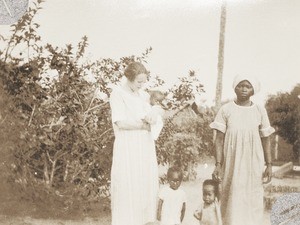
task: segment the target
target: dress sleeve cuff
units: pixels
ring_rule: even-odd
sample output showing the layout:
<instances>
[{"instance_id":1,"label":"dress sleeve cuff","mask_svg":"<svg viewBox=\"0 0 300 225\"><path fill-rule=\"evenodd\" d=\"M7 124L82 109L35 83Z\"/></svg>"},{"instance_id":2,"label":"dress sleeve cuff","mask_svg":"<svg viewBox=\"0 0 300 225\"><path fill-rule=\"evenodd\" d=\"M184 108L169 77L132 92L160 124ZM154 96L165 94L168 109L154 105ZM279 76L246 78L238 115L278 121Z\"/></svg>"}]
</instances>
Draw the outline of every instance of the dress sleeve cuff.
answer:
<instances>
[{"instance_id":1,"label":"dress sleeve cuff","mask_svg":"<svg viewBox=\"0 0 300 225\"><path fill-rule=\"evenodd\" d=\"M271 134L275 132L275 129L273 127L269 126L269 127L261 129L260 130L260 136L263 137L267 137L271 135Z\"/></svg>"},{"instance_id":2,"label":"dress sleeve cuff","mask_svg":"<svg viewBox=\"0 0 300 225\"><path fill-rule=\"evenodd\" d=\"M213 122L209 125L210 127L210 128L218 130L223 133L227 132L226 131L226 125L223 124L215 121Z\"/></svg>"}]
</instances>

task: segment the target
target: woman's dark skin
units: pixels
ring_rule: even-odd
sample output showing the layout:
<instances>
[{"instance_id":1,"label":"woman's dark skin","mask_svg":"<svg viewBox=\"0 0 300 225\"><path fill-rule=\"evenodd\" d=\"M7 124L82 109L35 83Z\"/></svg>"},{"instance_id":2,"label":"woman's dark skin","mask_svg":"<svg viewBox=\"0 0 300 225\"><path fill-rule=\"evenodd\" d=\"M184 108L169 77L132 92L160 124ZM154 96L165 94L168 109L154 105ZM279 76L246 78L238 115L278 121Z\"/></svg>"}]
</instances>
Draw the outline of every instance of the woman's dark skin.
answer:
<instances>
[{"instance_id":1,"label":"woman's dark skin","mask_svg":"<svg viewBox=\"0 0 300 225\"><path fill-rule=\"evenodd\" d=\"M215 152L216 166L214 171L212 175L214 179L218 181L219 183L222 180L221 175L223 160L223 149L225 134L217 130L215 144ZM237 105L244 106L250 106L254 103L251 102L250 97L254 94L254 90L251 84L251 83L246 80L245 80L243 81L242 81L236 86L235 91L237 98L235 102ZM261 139L264 152L264 156L265 160L267 166L263 175L264 182L263 183L265 184L270 182L272 177L271 151L270 144L270 138L268 137L262 137Z\"/></svg>"}]
</instances>

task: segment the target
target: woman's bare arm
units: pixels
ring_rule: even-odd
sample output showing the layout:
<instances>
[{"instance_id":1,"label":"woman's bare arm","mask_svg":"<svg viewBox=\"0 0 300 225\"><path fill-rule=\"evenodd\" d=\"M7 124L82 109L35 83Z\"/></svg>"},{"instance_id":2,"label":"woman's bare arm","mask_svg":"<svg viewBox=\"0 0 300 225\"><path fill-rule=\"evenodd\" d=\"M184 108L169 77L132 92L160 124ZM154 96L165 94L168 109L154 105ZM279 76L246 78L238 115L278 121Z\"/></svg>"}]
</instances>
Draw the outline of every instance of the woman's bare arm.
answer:
<instances>
[{"instance_id":1,"label":"woman's bare arm","mask_svg":"<svg viewBox=\"0 0 300 225\"><path fill-rule=\"evenodd\" d=\"M265 161L267 166L265 171L264 174L264 178L266 178L266 181L264 181L265 184L270 182L272 178L272 160L271 151L270 142L270 138L269 136L267 137L263 137L261 138Z\"/></svg>"},{"instance_id":2,"label":"woman's bare arm","mask_svg":"<svg viewBox=\"0 0 300 225\"><path fill-rule=\"evenodd\" d=\"M221 168L223 161L223 149L225 134L217 130L216 131L216 138L214 147L215 149L215 158L216 162L215 166L216 166L212 176L213 176L213 179L217 180L219 183L221 180Z\"/></svg>"},{"instance_id":3,"label":"woman's bare arm","mask_svg":"<svg viewBox=\"0 0 300 225\"><path fill-rule=\"evenodd\" d=\"M216 164L220 163L221 165L223 162L223 150L224 140L225 134L217 130L216 136L215 149L215 154Z\"/></svg>"}]
</instances>

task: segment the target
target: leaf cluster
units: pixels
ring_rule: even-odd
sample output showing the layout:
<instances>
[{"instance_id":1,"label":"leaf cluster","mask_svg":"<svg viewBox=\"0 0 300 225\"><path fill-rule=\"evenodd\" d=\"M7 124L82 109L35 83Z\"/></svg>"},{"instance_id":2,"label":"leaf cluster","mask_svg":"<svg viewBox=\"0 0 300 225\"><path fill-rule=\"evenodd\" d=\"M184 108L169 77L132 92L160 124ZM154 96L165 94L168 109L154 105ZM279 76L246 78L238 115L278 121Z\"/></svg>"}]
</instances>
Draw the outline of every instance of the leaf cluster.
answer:
<instances>
[{"instance_id":1,"label":"leaf cluster","mask_svg":"<svg viewBox=\"0 0 300 225\"><path fill-rule=\"evenodd\" d=\"M279 93L275 95L270 96L267 101L266 105L269 115L271 123L275 128L276 126L277 134L280 136L290 144L292 144L294 152L296 158L300 156L300 116L299 118L300 112L300 84L297 84L290 93Z\"/></svg>"},{"instance_id":2,"label":"leaf cluster","mask_svg":"<svg viewBox=\"0 0 300 225\"><path fill-rule=\"evenodd\" d=\"M70 210L75 207L76 203L98 201L109 196L110 174L114 136L112 129L110 107L108 102L112 85L119 83L124 69L130 63L134 61L146 62L148 56L153 48L149 48L140 56L127 56L117 60L106 58L93 61L86 60L85 53L88 46L88 38L84 36L77 46L68 44L63 47L58 47L51 44L42 44L38 32L39 24L34 22L34 18L41 8L42 1L38 0L18 22L12 26L11 38L0 38L6 45L5 49L0 52L0 90L3 94L0 103L0 125L6 128L0 132L0 137L5 145L4 151L7 161L7 171L10 182L19 188L24 198L34 201L47 198L61 201L60 206L66 211ZM175 117L180 117L191 109L190 105L196 93L204 92L203 86L194 72L190 71L188 76L180 78L178 83L167 91L168 111L173 112L178 112L166 119L164 129L157 143L157 152L159 164L166 164L179 163L187 171L190 164L196 163L203 154L211 154L212 140L208 125L213 116L209 111L204 111L200 114L188 114L183 123L178 123ZM154 86L161 86L164 82L160 77L150 78L154 80Z\"/></svg>"}]
</instances>

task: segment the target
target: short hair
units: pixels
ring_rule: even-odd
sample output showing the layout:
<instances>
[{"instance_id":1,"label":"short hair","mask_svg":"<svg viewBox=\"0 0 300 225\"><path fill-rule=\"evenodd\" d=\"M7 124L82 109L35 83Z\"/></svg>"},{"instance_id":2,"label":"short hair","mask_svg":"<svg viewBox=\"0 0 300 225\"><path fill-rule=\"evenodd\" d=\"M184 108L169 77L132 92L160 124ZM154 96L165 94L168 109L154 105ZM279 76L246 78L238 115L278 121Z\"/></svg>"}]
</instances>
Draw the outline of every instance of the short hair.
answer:
<instances>
[{"instance_id":1,"label":"short hair","mask_svg":"<svg viewBox=\"0 0 300 225\"><path fill-rule=\"evenodd\" d=\"M176 166L172 166L174 167L170 167L167 172L167 178L168 178L172 175L170 174L177 173L178 173L180 177L181 181L183 178L183 174L182 170L178 167Z\"/></svg>"},{"instance_id":2,"label":"short hair","mask_svg":"<svg viewBox=\"0 0 300 225\"><path fill-rule=\"evenodd\" d=\"M149 91L150 96L150 100L156 99L157 100L160 102L165 99L165 94L162 92L158 90L151 90L153 91Z\"/></svg>"},{"instance_id":3,"label":"short hair","mask_svg":"<svg viewBox=\"0 0 300 225\"><path fill-rule=\"evenodd\" d=\"M215 196L216 194L217 196L219 192L218 187L218 182L212 179L208 179L203 182L203 187L207 185L210 185L214 187Z\"/></svg>"},{"instance_id":4,"label":"short hair","mask_svg":"<svg viewBox=\"0 0 300 225\"><path fill-rule=\"evenodd\" d=\"M140 74L146 74L148 75L149 73L143 64L139 62L131 62L126 68L124 72L124 74L129 81L134 81L137 75L138 76Z\"/></svg>"}]
</instances>

